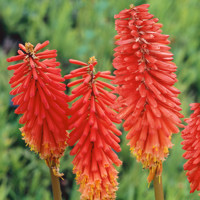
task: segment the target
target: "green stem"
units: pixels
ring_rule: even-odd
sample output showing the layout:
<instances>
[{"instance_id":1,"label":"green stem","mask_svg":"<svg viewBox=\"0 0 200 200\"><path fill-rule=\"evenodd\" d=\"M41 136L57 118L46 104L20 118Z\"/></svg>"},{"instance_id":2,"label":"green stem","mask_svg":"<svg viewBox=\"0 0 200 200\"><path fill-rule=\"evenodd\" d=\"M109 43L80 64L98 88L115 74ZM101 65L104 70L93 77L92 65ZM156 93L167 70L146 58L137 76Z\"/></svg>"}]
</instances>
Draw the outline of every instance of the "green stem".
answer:
<instances>
[{"instance_id":1,"label":"green stem","mask_svg":"<svg viewBox=\"0 0 200 200\"><path fill-rule=\"evenodd\" d=\"M55 200L62 200L62 196L61 192L60 185L59 177L55 176L53 173L52 169L49 167L50 171L52 184L52 188L54 199Z\"/></svg>"},{"instance_id":2,"label":"green stem","mask_svg":"<svg viewBox=\"0 0 200 200\"><path fill-rule=\"evenodd\" d=\"M153 181L154 188L155 200L164 200L163 188L162 183L162 176L156 176L155 174Z\"/></svg>"}]
</instances>

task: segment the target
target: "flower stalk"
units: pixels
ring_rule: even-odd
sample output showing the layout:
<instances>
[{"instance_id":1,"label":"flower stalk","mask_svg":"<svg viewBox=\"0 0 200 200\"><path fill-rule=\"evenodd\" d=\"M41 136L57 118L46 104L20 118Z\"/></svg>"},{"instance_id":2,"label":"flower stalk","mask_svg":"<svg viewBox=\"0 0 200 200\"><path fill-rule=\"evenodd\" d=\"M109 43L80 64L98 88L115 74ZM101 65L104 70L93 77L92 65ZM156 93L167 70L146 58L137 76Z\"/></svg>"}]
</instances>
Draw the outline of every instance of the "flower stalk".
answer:
<instances>
[{"instance_id":1,"label":"flower stalk","mask_svg":"<svg viewBox=\"0 0 200 200\"><path fill-rule=\"evenodd\" d=\"M159 176L154 176L153 182L154 188L155 200L164 200L163 188L162 181L162 177L161 175Z\"/></svg>"},{"instance_id":2,"label":"flower stalk","mask_svg":"<svg viewBox=\"0 0 200 200\"><path fill-rule=\"evenodd\" d=\"M62 200L62 195L60 187L60 184L59 177L55 176L52 168L50 166L49 168L51 177L52 185L52 189L54 200Z\"/></svg>"}]
</instances>

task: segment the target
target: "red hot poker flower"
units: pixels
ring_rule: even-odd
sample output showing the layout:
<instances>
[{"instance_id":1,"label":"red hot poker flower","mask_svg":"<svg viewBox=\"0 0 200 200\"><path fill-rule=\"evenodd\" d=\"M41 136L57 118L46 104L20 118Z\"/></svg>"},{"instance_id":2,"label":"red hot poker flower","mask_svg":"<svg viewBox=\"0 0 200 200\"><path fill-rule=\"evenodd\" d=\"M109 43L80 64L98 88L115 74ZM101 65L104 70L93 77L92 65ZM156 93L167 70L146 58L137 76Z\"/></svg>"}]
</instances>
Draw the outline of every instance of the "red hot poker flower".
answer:
<instances>
[{"instance_id":1,"label":"red hot poker flower","mask_svg":"<svg viewBox=\"0 0 200 200\"><path fill-rule=\"evenodd\" d=\"M70 59L69 61L74 64L82 65L84 67L73 70L70 74L65 76L66 79L82 76L82 78L69 83L68 87L80 84L80 85L72 90L72 95L69 96L70 102L76 98L82 96L77 101L73 103L70 112L71 117L69 120L69 129L73 129L69 137L68 144L71 146L75 144L74 148L71 150L70 155L76 155L73 161L74 167L73 172L76 173L76 179L78 184L80 184L81 199L114 199L117 188L117 172L112 164L121 165L121 162L114 151L119 152L121 149L119 145L120 140L117 136L121 135L121 131L117 130L113 122L120 123L121 121L116 118L116 113L109 107L115 102L116 96L102 88L106 87L112 90L115 88L109 84L96 79L99 77L113 80L114 77L109 75L108 71L95 73L94 67L97 63L96 58L91 57L88 64L75 60Z\"/></svg>"},{"instance_id":2,"label":"red hot poker flower","mask_svg":"<svg viewBox=\"0 0 200 200\"><path fill-rule=\"evenodd\" d=\"M184 141L182 142L183 148L186 152L183 155L183 157L188 160L187 161L184 165L184 170L187 170L187 173L186 173L191 189L190 193L193 193L195 190L200 191L200 103L192 103L194 104L190 104L191 108L191 110L195 110L193 114L191 114L190 118L185 120L188 124L182 132L182 137Z\"/></svg>"},{"instance_id":3,"label":"red hot poker flower","mask_svg":"<svg viewBox=\"0 0 200 200\"><path fill-rule=\"evenodd\" d=\"M122 108L119 114L120 118L125 119L124 126L125 130L129 132L127 136L131 150L136 157L138 161L142 162L144 168L150 168L150 173L148 179L150 183L155 174L160 175L162 171L162 163L169 153L168 149L172 147L171 138L172 133L179 133L177 126L181 126L181 121L179 118L184 117L178 112L181 110L180 103L176 96L180 93L173 85L177 81L175 73L177 67L172 61L173 54L169 51L170 47L165 46L170 43L167 39L169 35L163 35L160 29L162 25L158 23L158 19L153 17L153 15L148 13L149 4L145 4L135 7L132 4L129 9L122 10L119 14L115 15L116 20L115 23L118 35L114 38L118 39L115 43L119 46L114 49L116 52L114 55L113 65L116 69L115 73L116 79L112 82L118 85L116 91L120 96L117 100L116 106Z\"/></svg>"},{"instance_id":4,"label":"red hot poker flower","mask_svg":"<svg viewBox=\"0 0 200 200\"><path fill-rule=\"evenodd\" d=\"M17 114L23 114L18 123L25 124L21 130L23 138L32 150L39 153L41 158L44 159L49 166L54 167L54 172L56 175L59 164L59 158L62 156L67 144L66 142L67 138L66 126L67 124L67 107L65 91L65 84L60 83L66 79L61 78L60 69L56 68L60 63L56 61L56 50L48 50L38 53L37 52L49 44L49 40L41 44L37 44L35 47L30 43L25 43L25 46L19 43L20 50L18 50L18 55L7 59L8 62L23 60L21 63L15 64L8 67L8 70L14 70L14 75L10 80L11 88L15 88L9 93L12 95L16 95L12 100L14 105L19 105L15 112Z\"/></svg>"}]
</instances>

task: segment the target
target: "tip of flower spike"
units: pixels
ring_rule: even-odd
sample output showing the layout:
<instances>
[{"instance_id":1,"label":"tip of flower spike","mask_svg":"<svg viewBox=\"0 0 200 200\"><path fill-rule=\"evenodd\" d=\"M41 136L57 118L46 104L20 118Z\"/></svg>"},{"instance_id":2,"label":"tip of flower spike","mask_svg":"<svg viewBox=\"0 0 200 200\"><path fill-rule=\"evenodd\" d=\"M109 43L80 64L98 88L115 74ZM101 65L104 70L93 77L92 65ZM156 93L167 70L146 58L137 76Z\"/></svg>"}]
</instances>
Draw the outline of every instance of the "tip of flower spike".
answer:
<instances>
[{"instance_id":1,"label":"tip of flower spike","mask_svg":"<svg viewBox=\"0 0 200 200\"><path fill-rule=\"evenodd\" d=\"M92 65L97 64L97 58L96 60L95 56L91 56L93 57L90 57L88 63L90 64L94 64Z\"/></svg>"},{"instance_id":2,"label":"tip of flower spike","mask_svg":"<svg viewBox=\"0 0 200 200\"><path fill-rule=\"evenodd\" d=\"M97 63L97 61L95 57L95 56L91 57L90 57L88 62L90 70L92 70L93 72L94 67Z\"/></svg>"},{"instance_id":3,"label":"tip of flower spike","mask_svg":"<svg viewBox=\"0 0 200 200\"><path fill-rule=\"evenodd\" d=\"M130 4L129 8L132 9L135 7L134 4Z\"/></svg>"},{"instance_id":4,"label":"tip of flower spike","mask_svg":"<svg viewBox=\"0 0 200 200\"><path fill-rule=\"evenodd\" d=\"M33 46L30 42L26 42L25 45L26 53L28 53L33 54L34 52L34 44Z\"/></svg>"}]
</instances>

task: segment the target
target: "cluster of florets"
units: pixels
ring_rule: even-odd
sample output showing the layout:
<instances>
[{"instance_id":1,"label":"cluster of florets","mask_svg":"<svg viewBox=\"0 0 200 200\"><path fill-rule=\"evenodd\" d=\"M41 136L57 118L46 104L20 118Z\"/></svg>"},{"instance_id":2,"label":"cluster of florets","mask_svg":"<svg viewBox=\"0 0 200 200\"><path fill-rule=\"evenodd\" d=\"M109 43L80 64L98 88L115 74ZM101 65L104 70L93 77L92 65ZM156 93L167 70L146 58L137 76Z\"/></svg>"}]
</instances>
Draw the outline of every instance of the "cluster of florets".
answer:
<instances>
[{"instance_id":1,"label":"cluster of florets","mask_svg":"<svg viewBox=\"0 0 200 200\"><path fill-rule=\"evenodd\" d=\"M166 39L170 36L161 34L161 29L162 25L158 23L158 19L153 17L153 15L148 13L149 4L146 4L135 7L131 4L130 9L125 9L115 16L116 20L115 25L118 34L116 37L116 45L114 57L113 65L116 70L114 73L116 77L113 83L118 85L115 91L120 95L115 106L121 109L119 113L120 118L125 120L123 125L125 130L128 131L127 137L131 150L136 157L138 161L142 162L144 168L150 168L150 173L148 179L150 183L155 174L160 175L162 171L162 163L169 153L168 149L172 147L171 138L171 134L180 132L177 126L181 126L181 121L179 118L184 117L179 113L180 109L180 102L177 98L179 91L172 85L177 81L175 73L177 67L172 61L173 54L168 50L171 48L165 45L171 43Z\"/></svg>"},{"instance_id":2,"label":"cluster of florets","mask_svg":"<svg viewBox=\"0 0 200 200\"><path fill-rule=\"evenodd\" d=\"M69 79L82 76L82 78L69 83L68 88L79 84L81 84L72 90L72 95L68 96L70 101L76 98L80 98L73 103L70 112L71 117L69 121L69 127L72 131L69 136L68 144L71 146L75 144L69 155L76 155L73 161L74 167L73 172L76 173L76 179L78 184L80 184L81 199L115 199L115 193L117 189L117 177L118 171L114 168L113 163L118 166L121 165L121 161L119 160L117 155L114 151L119 152L121 149L119 144L120 140L117 136L121 136L121 132L114 126L113 122L118 123L122 122L116 117L116 112L110 108L114 103L116 96L104 89L106 87L112 90L115 88L106 82L98 80L98 78L110 79L113 80L114 78L108 71L95 73L95 66L97 62L95 58L91 57L88 64L83 62L71 59L70 62L74 64L82 65L84 67L73 70L70 74L65 76L66 79Z\"/></svg>"}]
</instances>

